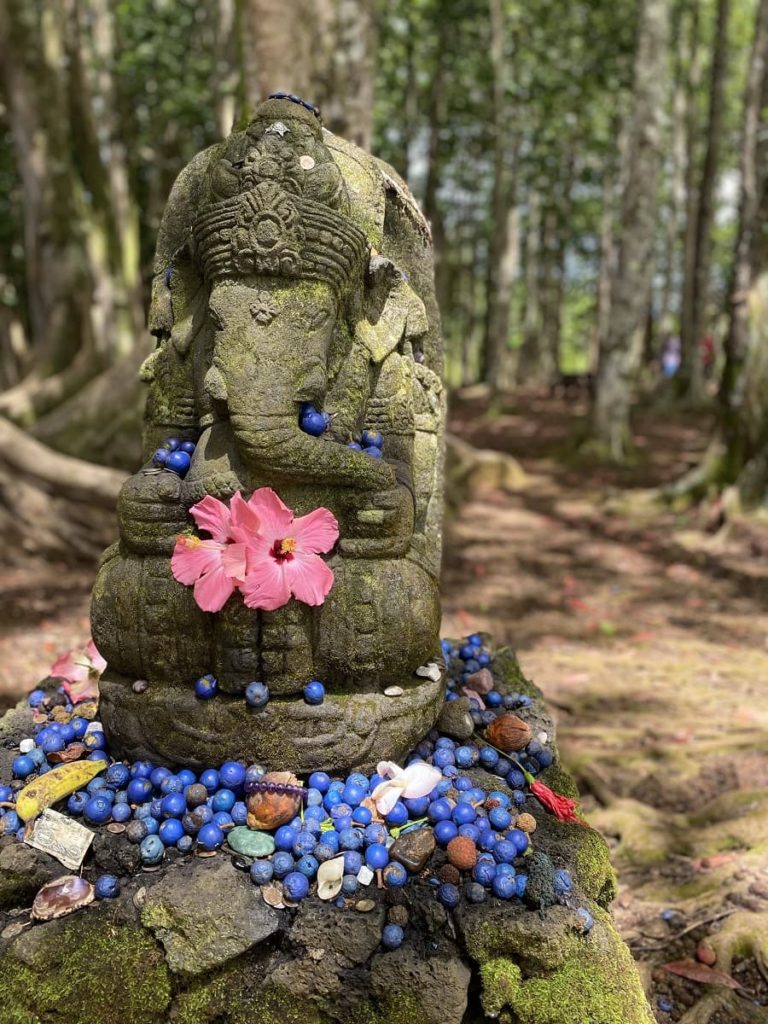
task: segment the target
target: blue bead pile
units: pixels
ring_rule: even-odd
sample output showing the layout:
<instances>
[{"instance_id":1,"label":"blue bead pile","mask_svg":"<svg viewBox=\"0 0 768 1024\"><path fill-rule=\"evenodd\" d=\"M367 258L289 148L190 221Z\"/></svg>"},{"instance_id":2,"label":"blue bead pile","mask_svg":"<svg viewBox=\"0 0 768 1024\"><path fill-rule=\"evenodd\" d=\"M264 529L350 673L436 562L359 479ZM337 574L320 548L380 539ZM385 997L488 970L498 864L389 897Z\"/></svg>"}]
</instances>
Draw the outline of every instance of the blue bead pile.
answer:
<instances>
[{"instance_id":1,"label":"blue bead pile","mask_svg":"<svg viewBox=\"0 0 768 1024\"><path fill-rule=\"evenodd\" d=\"M168 470L181 477L185 476L189 469L196 446L194 441L185 441L175 438L170 438L165 440L161 446L153 454L152 461L155 466Z\"/></svg>"},{"instance_id":2,"label":"blue bead pile","mask_svg":"<svg viewBox=\"0 0 768 1024\"><path fill-rule=\"evenodd\" d=\"M312 403L305 402L300 405L299 420L300 429L311 436L320 437L328 428L332 419L329 414L316 408Z\"/></svg>"},{"instance_id":3,"label":"blue bead pile","mask_svg":"<svg viewBox=\"0 0 768 1024\"><path fill-rule=\"evenodd\" d=\"M364 429L359 440L348 443L348 447L362 452L374 458L383 458L383 452L384 438L381 432Z\"/></svg>"},{"instance_id":4,"label":"blue bead pile","mask_svg":"<svg viewBox=\"0 0 768 1024\"><path fill-rule=\"evenodd\" d=\"M300 814L274 832L275 852L248 865L252 882L261 887L279 880L285 898L296 904L311 894L321 864L343 856L340 903L359 894L375 874L386 888L406 887L412 878L405 866L391 856L392 843L413 830L428 828L461 878L460 883L426 871L438 901L450 911L463 899L477 904L492 896L504 901L524 899L528 880L526 858L533 852L530 815L519 818L529 799L525 775L511 760L478 738L463 743L432 730L406 760L405 766L422 760L439 769L443 777L426 797L398 799L381 822L370 797L383 778L354 771L345 778L333 778L319 770L307 778ZM138 846L143 866L159 865L170 847L180 854L213 853L224 847L229 830L247 824L247 793L265 774L261 767L231 760L197 773L185 768L177 772L147 761L115 762L66 801L66 811L95 829L111 824L123 825L125 840ZM23 839L23 824L12 807L16 792L27 781L50 770L73 743L83 743L82 757L110 760L101 724L78 714L61 690L53 695L35 689L28 700L40 720L33 739L26 740L11 765L16 782L0 787L0 832ZM465 688L472 690L472 675L492 665L492 655L480 636L475 633L459 643L442 642L448 677L447 700L457 699ZM481 695L487 709L473 708L472 714L480 731L498 713L511 709L524 713L533 701L524 694L507 695L493 689ZM535 739L516 758L533 775L553 762L553 751ZM246 690L246 702L256 710L267 704L270 689L262 682L252 682ZM475 785L467 771L479 767L499 777L498 789L489 792ZM568 872L560 868L554 876L555 896L565 903L574 884ZM384 949L396 949L405 938L401 927L389 923L381 936ZM219 691L214 676L206 674L195 682L195 693L204 701ZM96 880L97 897L110 898L119 893L119 880L107 875ZM326 695L323 684L314 679L303 688L306 703L320 704ZM453 840L472 852L472 868L454 858ZM587 908L577 909L585 935L594 921Z\"/></svg>"}]
</instances>

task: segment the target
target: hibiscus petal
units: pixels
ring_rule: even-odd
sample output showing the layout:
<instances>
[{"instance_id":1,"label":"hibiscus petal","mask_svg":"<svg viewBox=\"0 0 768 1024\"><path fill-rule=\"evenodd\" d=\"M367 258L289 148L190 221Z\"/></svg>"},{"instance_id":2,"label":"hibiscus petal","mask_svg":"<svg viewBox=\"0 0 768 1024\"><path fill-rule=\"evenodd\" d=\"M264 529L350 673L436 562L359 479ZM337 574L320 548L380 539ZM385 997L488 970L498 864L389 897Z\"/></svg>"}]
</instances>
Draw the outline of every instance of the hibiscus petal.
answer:
<instances>
[{"instance_id":1,"label":"hibiscus petal","mask_svg":"<svg viewBox=\"0 0 768 1024\"><path fill-rule=\"evenodd\" d=\"M313 607L323 603L334 582L334 574L319 555L296 551L292 560L282 564L292 593L296 599Z\"/></svg>"},{"instance_id":2,"label":"hibiscus petal","mask_svg":"<svg viewBox=\"0 0 768 1024\"><path fill-rule=\"evenodd\" d=\"M244 580L246 573L246 545L242 543L227 544L222 553L222 564L224 572L230 579L237 580Z\"/></svg>"},{"instance_id":3,"label":"hibiscus petal","mask_svg":"<svg viewBox=\"0 0 768 1024\"><path fill-rule=\"evenodd\" d=\"M88 670L86 666L77 664L74 658L74 651L69 651L60 655L51 666L50 671L51 677L57 677L75 682L87 678L88 674Z\"/></svg>"},{"instance_id":4,"label":"hibiscus petal","mask_svg":"<svg viewBox=\"0 0 768 1024\"><path fill-rule=\"evenodd\" d=\"M256 509L243 499L239 491L232 496L230 503L231 522L230 531L231 536L238 541L245 542L251 537L259 534L261 526L261 521Z\"/></svg>"},{"instance_id":5,"label":"hibiscus petal","mask_svg":"<svg viewBox=\"0 0 768 1024\"><path fill-rule=\"evenodd\" d=\"M208 612L219 612L235 590L235 583L225 572L221 563L215 569L202 575L194 585L194 593L195 601L202 610Z\"/></svg>"},{"instance_id":6,"label":"hibiscus petal","mask_svg":"<svg viewBox=\"0 0 768 1024\"><path fill-rule=\"evenodd\" d=\"M383 761L378 763L377 768L377 774L383 778L383 779L394 778L403 773L403 770L396 763L389 761Z\"/></svg>"},{"instance_id":7,"label":"hibiscus petal","mask_svg":"<svg viewBox=\"0 0 768 1024\"><path fill-rule=\"evenodd\" d=\"M70 701L74 705L84 701L94 699L99 696L98 681L98 677L91 672L86 679L73 682L67 679L63 682L62 686Z\"/></svg>"},{"instance_id":8,"label":"hibiscus petal","mask_svg":"<svg viewBox=\"0 0 768 1024\"><path fill-rule=\"evenodd\" d=\"M283 606L290 600L291 593L289 584L282 567L271 556L267 555L254 561L248 567L248 572L241 590L247 607L271 611Z\"/></svg>"},{"instance_id":9,"label":"hibiscus petal","mask_svg":"<svg viewBox=\"0 0 768 1024\"><path fill-rule=\"evenodd\" d=\"M199 529L207 531L216 542L224 543L229 537L231 518L229 508L222 502L212 496L208 495L190 508L190 512L194 519Z\"/></svg>"},{"instance_id":10,"label":"hibiscus petal","mask_svg":"<svg viewBox=\"0 0 768 1024\"><path fill-rule=\"evenodd\" d=\"M221 565L223 545L213 540L202 541L198 538L185 535L181 535L177 540L171 560L171 567L174 578L179 582L186 585L192 585L202 574L212 571Z\"/></svg>"},{"instance_id":11,"label":"hibiscus petal","mask_svg":"<svg viewBox=\"0 0 768 1024\"><path fill-rule=\"evenodd\" d=\"M316 509L307 515L295 519L291 531L291 535L297 542L297 549L304 552L319 553L326 553L332 549L339 537L339 528L337 520L327 508L320 507Z\"/></svg>"},{"instance_id":12,"label":"hibiscus petal","mask_svg":"<svg viewBox=\"0 0 768 1024\"><path fill-rule=\"evenodd\" d=\"M403 775L404 784L403 796L408 799L415 799L429 795L443 777L442 772L438 769L423 762L415 762L405 768Z\"/></svg>"},{"instance_id":13,"label":"hibiscus petal","mask_svg":"<svg viewBox=\"0 0 768 1024\"><path fill-rule=\"evenodd\" d=\"M94 671L101 675L107 666L107 661L100 654L92 638L90 639L86 648L86 652Z\"/></svg>"},{"instance_id":14,"label":"hibiscus petal","mask_svg":"<svg viewBox=\"0 0 768 1024\"><path fill-rule=\"evenodd\" d=\"M260 520L260 533L272 544L276 540L282 539L289 535L289 529L293 521L293 513L282 501L272 488L264 487L253 492L248 503Z\"/></svg>"},{"instance_id":15,"label":"hibiscus petal","mask_svg":"<svg viewBox=\"0 0 768 1024\"><path fill-rule=\"evenodd\" d=\"M402 778L395 778L381 783L376 787L371 796L379 812L383 815L389 814L399 800L404 794L402 782Z\"/></svg>"}]
</instances>

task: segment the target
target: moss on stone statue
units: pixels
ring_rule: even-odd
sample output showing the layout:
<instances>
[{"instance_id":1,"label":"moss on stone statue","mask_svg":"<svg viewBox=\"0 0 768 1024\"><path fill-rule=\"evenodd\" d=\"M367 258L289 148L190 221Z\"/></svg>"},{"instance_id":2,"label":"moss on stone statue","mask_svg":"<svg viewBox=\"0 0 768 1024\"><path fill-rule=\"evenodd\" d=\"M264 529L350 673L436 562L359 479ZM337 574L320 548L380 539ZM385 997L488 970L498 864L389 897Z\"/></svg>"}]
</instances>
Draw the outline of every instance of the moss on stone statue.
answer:
<instances>
[{"instance_id":1,"label":"moss on stone statue","mask_svg":"<svg viewBox=\"0 0 768 1024\"><path fill-rule=\"evenodd\" d=\"M653 1018L640 984L636 969L628 950L614 929L607 914L596 910L598 918L591 933L581 938L577 947L562 964L549 974L524 978L519 966L505 958L498 957L481 963L482 1001L486 1014L497 1017L507 1007L520 1024L652 1024Z\"/></svg>"},{"instance_id":2,"label":"moss on stone statue","mask_svg":"<svg viewBox=\"0 0 768 1024\"><path fill-rule=\"evenodd\" d=\"M22 934L5 950L0 961L0 1002L3 1024L65 1024L164 1024L171 997L169 974L160 949L147 932L130 922L107 920L108 908L90 908L87 914L83 913L38 926Z\"/></svg>"}]
</instances>

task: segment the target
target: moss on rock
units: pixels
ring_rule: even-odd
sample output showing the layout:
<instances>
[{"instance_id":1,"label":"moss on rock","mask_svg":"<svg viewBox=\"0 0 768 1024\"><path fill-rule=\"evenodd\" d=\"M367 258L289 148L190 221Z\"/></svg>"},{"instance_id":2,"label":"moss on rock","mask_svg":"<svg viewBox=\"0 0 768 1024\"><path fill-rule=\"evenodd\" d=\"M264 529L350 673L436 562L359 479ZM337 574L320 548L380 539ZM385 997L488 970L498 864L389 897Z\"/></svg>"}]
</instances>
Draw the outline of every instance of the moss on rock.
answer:
<instances>
[{"instance_id":1,"label":"moss on rock","mask_svg":"<svg viewBox=\"0 0 768 1024\"><path fill-rule=\"evenodd\" d=\"M498 1016L504 1008L509 1008L521 1024L652 1024L653 1017L642 990L636 970L628 950L615 931L607 914L597 911L598 917L591 933L579 941L578 945L562 964L552 972L524 978L520 969L515 963L499 956L481 963L482 1003L487 1015Z\"/></svg>"},{"instance_id":2,"label":"moss on rock","mask_svg":"<svg viewBox=\"0 0 768 1024\"><path fill-rule=\"evenodd\" d=\"M93 909L35 927L23 933L6 948L0 960L0 1004L4 1024L100 1024L164 1024L171 997L169 974L160 949L148 933L133 922L109 919L109 907Z\"/></svg>"}]
</instances>

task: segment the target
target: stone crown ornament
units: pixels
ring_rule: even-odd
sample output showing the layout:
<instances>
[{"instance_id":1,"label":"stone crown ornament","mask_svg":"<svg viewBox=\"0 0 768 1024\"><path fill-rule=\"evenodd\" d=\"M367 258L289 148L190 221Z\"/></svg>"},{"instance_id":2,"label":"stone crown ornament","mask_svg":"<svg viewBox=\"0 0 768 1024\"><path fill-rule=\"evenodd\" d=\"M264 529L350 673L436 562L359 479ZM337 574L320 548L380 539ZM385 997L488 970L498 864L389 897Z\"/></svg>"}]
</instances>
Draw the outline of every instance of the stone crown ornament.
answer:
<instances>
[{"instance_id":1,"label":"stone crown ornament","mask_svg":"<svg viewBox=\"0 0 768 1024\"><path fill-rule=\"evenodd\" d=\"M342 215L316 202L289 193L275 181L265 180L234 197L217 202L198 218L193 227L195 252L206 281L257 274L324 280L338 292L363 271L369 246L364 234Z\"/></svg>"}]
</instances>

